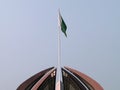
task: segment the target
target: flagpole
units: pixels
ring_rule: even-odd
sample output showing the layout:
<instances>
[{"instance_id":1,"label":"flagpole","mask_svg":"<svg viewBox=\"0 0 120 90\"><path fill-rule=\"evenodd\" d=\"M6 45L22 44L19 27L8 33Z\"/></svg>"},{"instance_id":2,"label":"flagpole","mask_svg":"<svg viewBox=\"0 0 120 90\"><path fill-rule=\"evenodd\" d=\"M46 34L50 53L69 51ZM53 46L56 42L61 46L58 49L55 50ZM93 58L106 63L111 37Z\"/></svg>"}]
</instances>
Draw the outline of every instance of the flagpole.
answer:
<instances>
[{"instance_id":1,"label":"flagpole","mask_svg":"<svg viewBox=\"0 0 120 90\"><path fill-rule=\"evenodd\" d=\"M62 80L61 79L61 34L60 25L58 25L58 72L57 70L58 74L58 81ZM58 10L59 14L58 12L58 22L59 20L59 16L60 10ZM60 24L59 21L58 24Z\"/></svg>"},{"instance_id":2,"label":"flagpole","mask_svg":"<svg viewBox=\"0 0 120 90\"><path fill-rule=\"evenodd\" d=\"M57 82L59 82L60 86L62 82L62 78L61 67L61 30L65 35L67 37L66 31L67 27L60 13L60 9L58 9L58 27L59 25L58 30L58 60L57 73L57 80L58 78Z\"/></svg>"}]
</instances>

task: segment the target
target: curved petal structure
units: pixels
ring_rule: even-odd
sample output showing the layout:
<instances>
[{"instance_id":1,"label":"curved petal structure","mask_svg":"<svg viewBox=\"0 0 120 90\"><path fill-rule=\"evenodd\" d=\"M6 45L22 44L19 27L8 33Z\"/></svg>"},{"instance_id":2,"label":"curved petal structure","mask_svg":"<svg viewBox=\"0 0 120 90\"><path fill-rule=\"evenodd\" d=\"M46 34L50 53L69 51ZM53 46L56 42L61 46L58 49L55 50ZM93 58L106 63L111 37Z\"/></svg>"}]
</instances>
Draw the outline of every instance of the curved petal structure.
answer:
<instances>
[{"instance_id":1,"label":"curved petal structure","mask_svg":"<svg viewBox=\"0 0 120 90\"><path fill-rule=\"evenodd\" d=\"M62 67L62 71L63 75L61 76L63 76L64 90L103 90L103 88L99 85L101 84L99 84L94 80L88 76L74 69L68 67L64 67L63 69Z\"/></svg>"},{"instance_id":2,"label":"curved petal structure","mask_svg":"<svg viewBox=\"0 0 120 90\"><path fill-rule=\"evenodd\" d=\"M55 72L56 74L56 68L52 67L53 68L49 68L38 73L33 76L22 83L17 89L18 90L55 90L55 86L56 76Z\"/></svg>"}]
</instances>

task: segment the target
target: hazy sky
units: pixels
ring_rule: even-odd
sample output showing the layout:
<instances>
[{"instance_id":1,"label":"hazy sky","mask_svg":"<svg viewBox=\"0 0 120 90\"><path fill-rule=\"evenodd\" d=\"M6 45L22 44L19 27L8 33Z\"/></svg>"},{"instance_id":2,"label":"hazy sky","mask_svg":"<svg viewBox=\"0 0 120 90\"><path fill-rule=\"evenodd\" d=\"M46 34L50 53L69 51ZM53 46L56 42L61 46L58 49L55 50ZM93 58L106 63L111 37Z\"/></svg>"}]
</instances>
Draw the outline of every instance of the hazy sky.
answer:
<instances>
[{"instance_id":1,"label":"hazy sky","mask_svg":"<svg viewBox=\"0 0 120 90\"><path fill-rule=\"evenodd\" d=\"M57 55L58 23L57 18L58 12L59 7L63 17L68 27L67 32L68 37L66 38L63 33L61 33L62 51L62 66L68 66L76 69L86 74L96 80L106 90L120 90L120 0L0 0L0 72L1 70L0 77L0 90L14 90L26 79L42 70L52 66L57 66Z\"/></svg>"}]
</instances>

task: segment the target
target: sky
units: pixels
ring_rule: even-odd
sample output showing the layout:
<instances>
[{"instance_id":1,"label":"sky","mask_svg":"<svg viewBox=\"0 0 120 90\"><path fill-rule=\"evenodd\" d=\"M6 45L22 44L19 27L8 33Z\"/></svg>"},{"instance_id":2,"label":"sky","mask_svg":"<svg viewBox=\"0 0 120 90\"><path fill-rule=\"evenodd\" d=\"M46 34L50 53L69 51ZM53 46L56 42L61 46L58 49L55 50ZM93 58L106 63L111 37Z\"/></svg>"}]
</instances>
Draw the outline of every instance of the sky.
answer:
<instances>
[{"instance_id":1,"label":"sky","mask_svg":"<svg viewBox=\"0 0 120 90\"><path fill-rule=\"evenodd\" d=\"M120 85L119 87L120 79L120 0L61 0L0 0L0 73L0 90L14 90L24 81L40 71L53 66L57 67L58 47L58 9L60 9L63 18L67 26L67 39L61 31L61 66L68 66L86 74L95 80L106 90L120 90Z\"/></svg>"}]
</instances>

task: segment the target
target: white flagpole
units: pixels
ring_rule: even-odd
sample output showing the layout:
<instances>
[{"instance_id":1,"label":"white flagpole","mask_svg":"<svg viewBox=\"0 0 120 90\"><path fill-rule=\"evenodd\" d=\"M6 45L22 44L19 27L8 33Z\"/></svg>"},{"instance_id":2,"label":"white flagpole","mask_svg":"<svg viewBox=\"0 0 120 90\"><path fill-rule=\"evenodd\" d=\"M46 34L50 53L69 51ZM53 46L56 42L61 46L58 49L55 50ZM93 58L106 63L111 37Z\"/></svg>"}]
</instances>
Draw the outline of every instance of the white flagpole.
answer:
<instances>
[{"instance_id":1,"label":"white flagpole","mask_svg":"<svg viewBox=\"0 0 120 90\"><path fill-rule=\"evenodd\" d=\"M58 28L59 26L58 30L59 28L58 33L58 72L57 70L58 74L58 81L62 80L61 79L61 33L60 28L61 30L60 25L60 9L58 12Z\"/></svg>"},{"instance_id":2,"label":"white flagpole","mask_svg":"<svg viewBox=\"0 0 120 90\"><path fill-rule=\"evenodd\" d=\"M57 68L57 73L56 78L57 76L56 85L56 90L61 90L61 33L60 20L60 11L58 9L58 58L57 65L58 63Z\"/></svg>"}]
</instances>

